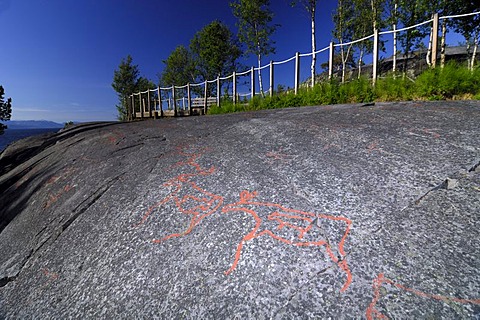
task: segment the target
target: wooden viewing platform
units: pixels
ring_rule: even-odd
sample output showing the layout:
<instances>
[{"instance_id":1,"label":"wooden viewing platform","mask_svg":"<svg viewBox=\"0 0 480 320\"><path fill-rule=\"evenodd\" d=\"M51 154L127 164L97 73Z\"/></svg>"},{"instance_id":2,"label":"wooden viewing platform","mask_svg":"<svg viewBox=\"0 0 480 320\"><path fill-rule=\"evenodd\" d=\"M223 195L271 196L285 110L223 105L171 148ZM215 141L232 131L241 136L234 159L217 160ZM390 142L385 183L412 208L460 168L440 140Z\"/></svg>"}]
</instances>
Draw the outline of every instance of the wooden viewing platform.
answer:
<instances>
[{"instance_id":1,"label":"wooden viewing platform","mask_svg":"<svg viewBox=\"0 0 480 320\"><path fill-rule=\"evenodd\" d=\"M129 107L133 119L155 118L166 117L188 116L195 115L205 115L209 107L219 104L216 97L200 98L195 98L191 99L189 104L187 98L180 99L180 103L177 101L173 104L173 99L168 99L168 109L162 109L162 102L158 99L151 99L149 93L150 92L145 92L146 98L141 97L141 92L140 95L141 106L138 105L138 98L136 105L134 102L133 97Z\"/></svg>"}]
</instances>

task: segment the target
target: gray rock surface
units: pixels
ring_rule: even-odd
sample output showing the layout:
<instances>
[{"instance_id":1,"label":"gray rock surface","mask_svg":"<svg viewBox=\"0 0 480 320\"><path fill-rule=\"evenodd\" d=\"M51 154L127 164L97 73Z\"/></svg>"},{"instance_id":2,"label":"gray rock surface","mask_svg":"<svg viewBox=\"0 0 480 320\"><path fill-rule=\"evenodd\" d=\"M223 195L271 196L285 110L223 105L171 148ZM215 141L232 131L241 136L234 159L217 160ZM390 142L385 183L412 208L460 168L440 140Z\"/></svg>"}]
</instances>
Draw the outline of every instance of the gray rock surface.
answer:
<instances>
[{"instance_id":1,"label":"gray rock surface","mask_svg":"<svg viewBox=\"0 0 480 320\"><path fill-rule=\"evenodd\" d=\"M451 318L471 319L480 317L480 222L480 145L480 101L377 103L373 106L343 105L274 110L229 115L167 119L121 124L86 124L6 150L0 157L0 318L214 318L227 319L368 318Z\"/></svg>"}]
</instances>

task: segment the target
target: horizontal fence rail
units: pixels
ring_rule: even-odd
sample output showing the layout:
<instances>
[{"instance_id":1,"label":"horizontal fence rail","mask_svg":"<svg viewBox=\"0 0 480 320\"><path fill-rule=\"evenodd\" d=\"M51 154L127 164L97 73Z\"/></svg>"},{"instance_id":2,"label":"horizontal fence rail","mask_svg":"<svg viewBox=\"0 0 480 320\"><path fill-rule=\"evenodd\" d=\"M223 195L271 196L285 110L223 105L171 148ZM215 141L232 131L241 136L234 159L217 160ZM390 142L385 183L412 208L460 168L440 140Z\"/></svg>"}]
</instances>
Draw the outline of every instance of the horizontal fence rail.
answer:
<instances>
[{"instance_id":1,"label":"horizontal fence rail","mask_svg":"<svg viewBox=\"0 0 480 320\"><path fill-rule=\"evenodd\" d=\"M263 96L267 95L271 96L275 93L274 82L274 70L276 66L286 65L294 61L294 88L291 90L297 94L300 87L300 61L302 57L316 56L328 51L328 80L340 70L334 70L334 57L336 48L350 47L354 44L373 39L372 68L371 74L373 86L378 76L379 48L380 36L404 32L431 23L431 50L429 58L431 65L435 68L437 57L439 26L439 21L445 19L453 19L475 15L479 15L480 11L466 14L445 16L433 15L432 19L410 26L398 29L380 31L375 29L373 34L362 38L344 43L336 43L332 42L326 47L311 53L296 53L293 57L280 61L272 61L268 64L258 67L253 67L242 72L234 71L231 75L223 76L219 75L216 79L208 80L198 83L190 83L180 86L161 87L131 94L128 100L128 111L130 118L139 118L163 116L167 114L176 116L180 114L207 113L208 107L215 105L220 106L222 99L230 99L234 104L243 102L248 98L252 99L258 95ZM262 75L262 71L269 72L268 83L268 89L256 91L256 84L255 73ZM229 88L227 96L221 97L222 83L227 84L227 88L231 87L231 97ZM248 75L250 86L246 88L246 83L239 83L240 79ZM249 89L248 93L240 93L239 85L243 85L243 90ZM215 97L209 97L210 92L216 92ZM395 72L395 60L392 67ZM397 53L394 49L394 58Z\"/></svg>"}]
</instances>

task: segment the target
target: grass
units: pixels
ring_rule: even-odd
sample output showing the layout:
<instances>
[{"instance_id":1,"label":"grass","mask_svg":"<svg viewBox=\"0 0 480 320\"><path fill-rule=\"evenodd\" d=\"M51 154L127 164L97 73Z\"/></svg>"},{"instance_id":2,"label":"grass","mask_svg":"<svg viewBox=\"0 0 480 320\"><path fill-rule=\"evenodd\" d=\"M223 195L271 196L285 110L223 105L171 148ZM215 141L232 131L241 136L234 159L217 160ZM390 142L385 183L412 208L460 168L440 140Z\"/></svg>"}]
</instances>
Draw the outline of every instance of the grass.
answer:
<instances>
[{"instance_id":1,"label":"grass","mask_svg":"<svg viewBox=\"0 0 480 320\"><path fill-rule=\"evenodd\" d=\"M315 105L322 105L352 103L362 103L391 101L428 100L466 99L480 100L480 67L471 71L454 63L450 63L443 68L430 69L424 72L413 81L406 77L390 75L384 78L378 79L375 87L373 87L370 79L362 78L343 84L335 80L318 84L313 88L301 88L296 96L294 93L284 93L265 98L257 97L246 102L233 104L230 99L222 102L221 107L213 106L209 109L208 114L218 114L266 109L282 108Z\"/></svg>"}]
</instances>

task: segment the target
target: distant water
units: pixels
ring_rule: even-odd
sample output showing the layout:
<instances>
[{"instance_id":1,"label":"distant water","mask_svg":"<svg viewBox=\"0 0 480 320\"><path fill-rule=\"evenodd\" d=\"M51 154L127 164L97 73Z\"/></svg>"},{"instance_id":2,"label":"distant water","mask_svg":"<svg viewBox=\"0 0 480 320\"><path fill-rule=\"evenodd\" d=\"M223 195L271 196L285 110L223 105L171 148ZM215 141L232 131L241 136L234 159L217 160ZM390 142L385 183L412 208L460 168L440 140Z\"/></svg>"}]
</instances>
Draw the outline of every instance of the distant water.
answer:
<instances>
[{"instance_id":1,"label":"distant water","mask_svg":"<svg viewBox=\"0 0 480 320\"><path fill-rule=\"evenodd\" d=\"M41 129L6 129L3 135L0 135L0 153L11 143L18 140L31 136L38 135L51 132L57 132L61 129L57 128L43 128Z\"/></svg>"}]
</instances>

